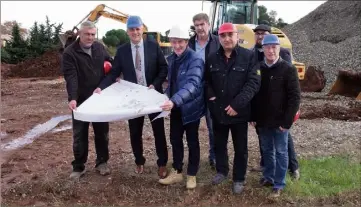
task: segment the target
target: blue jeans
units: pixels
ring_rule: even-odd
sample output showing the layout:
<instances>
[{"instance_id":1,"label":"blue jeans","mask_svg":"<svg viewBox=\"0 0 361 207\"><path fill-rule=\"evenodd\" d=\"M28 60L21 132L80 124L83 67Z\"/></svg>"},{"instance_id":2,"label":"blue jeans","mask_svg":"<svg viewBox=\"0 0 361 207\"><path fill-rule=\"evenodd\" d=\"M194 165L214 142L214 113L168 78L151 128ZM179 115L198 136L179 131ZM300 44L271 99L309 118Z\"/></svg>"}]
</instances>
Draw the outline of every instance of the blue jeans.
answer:
<instances>
[{"instance_id":1,"label":"blue jeans","mask_svg":"<svg viewBox=\"0 0 361 207\"><path fill-rule=\"evenodd\" d=\"M261 141L261 146L263 153L264 168L263 169L263 178L268 181L274 184L274 189L283 189L286 184L286 175L288 167L288 135L289 131L287 130L283 132L277 128L259 128L259 134Z\"/></svg>"},{"instance_id":2,"label":"blue jeans","mask_svg":"<svg viewBox=\"0 0 361 207\"><path fill-rule=\"evenodd\" d=\"M215 161L215 154L214 145L215 147L214 141L213 126L212 119L209 110L207 106L206 117L205 115L206 121L206 122L208 130L209 138L209 161Z\"/></svg>"}]
</instances>

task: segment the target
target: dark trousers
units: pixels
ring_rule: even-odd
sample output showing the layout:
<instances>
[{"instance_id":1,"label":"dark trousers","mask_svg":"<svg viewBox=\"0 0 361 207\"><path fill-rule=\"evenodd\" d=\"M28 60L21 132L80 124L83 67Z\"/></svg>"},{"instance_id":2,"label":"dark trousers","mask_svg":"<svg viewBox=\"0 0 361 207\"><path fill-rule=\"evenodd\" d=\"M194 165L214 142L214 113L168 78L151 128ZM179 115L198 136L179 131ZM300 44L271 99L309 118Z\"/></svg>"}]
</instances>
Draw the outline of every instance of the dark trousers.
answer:
<instances>
[{"instance_id":1,"label":"dark trousers","mask_svg":"<svg viewBox=\"0 0 361 207\"><path fill-rule=\"evenodd\" d=\"M143 154L143 145L142 136L144 121L144 116L128 120L129 125L130 135L130 139L136 165L144 165L146 160ZM166 166L168 159L168 155L166 139L164 125L164 121L163 117L158 119L154 120L151 124L155 141L155 146L158 159L157 162L157 166ZM148 116L151 121L160 113L156 113L154 114L149 114Z\"/></svg>"},{"instance_id":2,"label":"dark trousers","mask_svg":"<svg viewBox=\"0 0 361 207\"><path fill-rule=\"evenodd\" d=\"M288 133L288 158L289 156L288 170L292 173L296 171L299 167L299 166L295 150L294 146L293 139L290 133ZM260 166L263 167L264 165L263 154L261 146L261 140L259 137L259 143L261 158L260 162ZM258 135L258 129L256 126L256 131Z\"/></svg>"},{"instance_id":3,"label":"dark trousers","mask_svg":"<svg viewBox=\"0 0 361 207\"><path fill-rule=\"evenodd\" d=\"M209 142L209 161L215 161L214 143L214 139L213 128L212 120L209 109L207 107L207 111L205 116L206 120L207 128L208 128Z\"/></svg>"},{"instance_id":4,"label":"dark trousers","mask_svg":"<svg viewBox=\"0 0 361 207\"><path fill-rule=\"evenodd\" d=\"M179 110L172 110L170 117L170 140L172 145L173 161L173 168L177 170L179 173L182 172L183 164L184 154L183 135L185 130L186 134L186 138L189 152L188 161L187 175L194 176L197 174L199 167L200 159L200 155L199 136L198 131L200 123L200 119L196 121L183 125L181 113Z\"/></svg>"},{"instance_id":5,"label":"dark trousers","mask_svg":"<svg viewBox=\"0 0 361 207\"><path fill-rule=\"evenodd\" d=\"M88 147L89 143L88 138L89 122L85 122L73 119L75 118L72 115L73 137L73 148L74 160L72 161L73 171L80 172L85 169L85 163L87 162L88 152ZM92 124L93 128L95 137L94 136L96 155L97 155L96 162L96 166L103 163L107 162L109 158L109 151L108 147L109 139L109 122L96 122Z\"/></svg>"},{"instance_id":6,"label":"dark trousers","mask_svg":"<svg viewBox=\"0 0 361 207\"><path fill-rule=\"evenodd\" d=\"M231 131L233 143L234 150L233 171L233 182L244 182L246 174L248 158L248 123L241 123L237 124L225 125L213 121L213 125L215 141L216 166L217 173L227 176L229 171L228 156L227 146L228 140L229 130Z\"/></svg>"}]
</instances>

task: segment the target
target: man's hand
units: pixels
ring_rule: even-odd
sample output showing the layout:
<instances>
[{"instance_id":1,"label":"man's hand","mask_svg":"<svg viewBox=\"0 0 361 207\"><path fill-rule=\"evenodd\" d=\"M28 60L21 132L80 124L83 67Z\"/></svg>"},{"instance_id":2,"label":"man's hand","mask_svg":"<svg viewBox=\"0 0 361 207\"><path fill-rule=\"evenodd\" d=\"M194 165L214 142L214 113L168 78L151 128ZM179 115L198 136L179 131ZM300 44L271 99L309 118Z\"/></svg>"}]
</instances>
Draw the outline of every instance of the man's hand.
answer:
<instances>
[{"instance_id":1,"label":"man's hand","mask_svg":"<svg viewBox=\"0 0 361 207\"><path fill-rule=\"evenodd\" d=\"M150 84L152 85L149 85L148 89L154 89L154 85Z\"/></svg>"},{"instance_id":2,"label":"man's hand","mask_svg":"<svg viewBox=\"0 0 361 207\"><path fill-rule=\"evenodd\" d=\"M172 101L168 100L166 101L165 102L161 107L162 109L166 111L170 111L174 106L174 103Z\"/></svg>"},{"instance_id":3,"label":"man's hand","mask_svg":"<svg viewBox=\"0 0 361 207\"><path fill-rule=\"evenodd\" d=\"M102 90L98 87L98 88L95 89L93 93L97 93L100 94Z\"/></svg>"},{"instance_id":4,"label":"man's hand","mask_svg":"<svg viewBox=\"0 0 361 207\"><path fill-rule=\"evenodd\" d=\"M116 77L116 82L120 82L121 78L119 76L117 79Z\"/></svg>"},{"instance_id":5,"label":"man's hand","mask_svg":"<svg viewBox=\"0 0 361 207\"><path fill-rule=\"evenodd\" d=\"M227 110L227 115L232 116L236 116L238 114L230 105L226 107L225 110L226 112Z\"/></svg>"},{"instance_id":6,"label":"man's hand","mask_svg":"<svg viewBox=\"0 0 361 207\"><path fill-rule=\"evenodd\" d=\"M286 132L284 131L288 130L280 126L279 128L282 132Z\"/></svg>"},{"instance_id":7,"label":"man's hand","mask_svg":"<svg viewBox=\"0 0 361 207\"><path fill-rule=\"evenodd\" d=\"M208 100L212 101L216 99L216 97L212 97Z\"/></svg>"},{"instance_id":8,"label":"man's hand","mask_svg":"<svg viewBox=\"0 0 361 207\"><path fill-rule=\"evenodd\" d=\"M71 100L68 104L69 109L73 111L74 109L75 111L77 107L77 103L76 100Z\"/></svg>"}]
</instances>

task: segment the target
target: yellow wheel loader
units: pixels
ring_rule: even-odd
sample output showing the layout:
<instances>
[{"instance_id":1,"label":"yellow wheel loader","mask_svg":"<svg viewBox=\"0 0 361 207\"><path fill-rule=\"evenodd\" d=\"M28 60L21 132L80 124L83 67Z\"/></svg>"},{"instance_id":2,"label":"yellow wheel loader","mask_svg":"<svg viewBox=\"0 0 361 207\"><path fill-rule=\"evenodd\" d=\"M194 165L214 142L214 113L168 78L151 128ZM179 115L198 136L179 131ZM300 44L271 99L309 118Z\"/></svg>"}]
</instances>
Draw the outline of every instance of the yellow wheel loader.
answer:
<instances>
[{"instance_id":1,"label":"yellow wheel loader","mask_svg":"<svg viewBox=\"0 0 361 207\"><path fill-rule=\"evenodd\" d=\"M236 25L237 28L240 35L239 44L241 46L248 49L254 47L255 43L255 34L253 30L258 24L258 15L259 13L257 4L257 0L245 0L241 1L221 0L210 0L211 3L210 8L209 19L210 17L211 31L212 33L217 35L218 28L225 22L230 22ZM305 76L305 64L295 61L292 55L292 45L289 39L280 29L271 26L271 33L276 35L279 37L282 47L290 51L291 56L293 64L296 68L298 73L299 80L303 80ZM202 1L203 4L210 1Z\"/></svg>"}]
</instances>

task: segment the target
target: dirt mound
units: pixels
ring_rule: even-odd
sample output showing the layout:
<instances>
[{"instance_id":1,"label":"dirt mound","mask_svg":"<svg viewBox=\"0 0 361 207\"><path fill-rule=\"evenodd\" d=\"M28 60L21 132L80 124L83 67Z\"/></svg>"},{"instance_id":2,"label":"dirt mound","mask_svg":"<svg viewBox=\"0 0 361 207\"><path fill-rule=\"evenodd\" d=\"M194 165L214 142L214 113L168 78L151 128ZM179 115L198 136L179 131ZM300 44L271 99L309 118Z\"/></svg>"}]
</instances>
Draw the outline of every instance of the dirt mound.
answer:
<instances>
[{"instance_id":1,"label":"dirt mound","mask_svg":"<svg viewBox=\"0 0 361 207\"><path fill-rule=\"evenodd\" d=\"M58 50L51 50L53 51L48 51L43 54L43 55L36 58L28 59L12 67L7 75L7 77L29 78L32 77L57 77L62 75L60 67L60 56Z\"/></svg>"},{"instance_id":2,"label":"dirt mound","mask_svg":"<svg viewBox=\"0 0 361 207\"><path fill-rule=\"evenodd\" d=\"M327 80L325 91L328 91L336 78L340 68L348 68L360 71L361 59L358 54L361 54L361 25L361 1L327 1L316 9L298 21L290 25L286 26L283 30L290 39L293 46L293 55L297 61L305 63L306 66L313 65L319 65L324 72Z\"/></svg>"},{"instance_id":3,"label":"dirt mound","mask_svg":"<svg viewBox=\"0 0 361 207\"><path fill-rule=\"evenodd\" d=\"M7 77L12 67L16 66L12 64L1 63L1 78Z\"/></svg>"},{"instance_id":4,"label":"dirt mound","mask_svg":"<svg viewBox=\"0 0 361 207\"><path fill-rule=\"evenodd\" d=\"M304 80L300 81L300 85L302 93L303 92L321 92L324 87L325 87L326 81L325 77L324 76L324 71L320 70L320 68L315 66L309 66L306 72Z\"/></svg>"},{"instance_id":5,"label":"dirt mound","mask_svg":"<svg viewBox=\"0 0 361 207\"><path fill-rule=\"evenodd\" d=\"M303 108L300 117L302 119L309 119L326 118L338 120L351 121L361 121L361 102L350 102L348 107L343 107L334 105L327 103L321 106L317 107L309 107Z\"/></svg>"}]
</instances>

